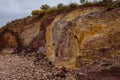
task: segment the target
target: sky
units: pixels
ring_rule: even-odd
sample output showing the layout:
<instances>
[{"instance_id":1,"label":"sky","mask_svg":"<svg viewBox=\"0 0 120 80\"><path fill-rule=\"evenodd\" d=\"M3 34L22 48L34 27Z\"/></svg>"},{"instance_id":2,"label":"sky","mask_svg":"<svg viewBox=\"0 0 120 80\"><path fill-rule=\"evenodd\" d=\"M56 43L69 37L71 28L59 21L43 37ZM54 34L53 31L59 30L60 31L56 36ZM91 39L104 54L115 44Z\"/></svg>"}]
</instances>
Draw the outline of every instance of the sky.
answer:
<instances>
[{"instance_id":1,"label":"sky","mask_svg":"<svg viewBox=\"0 0 120 80\"><path fill-rule=\"evenodd\" d=\"M31 15L31 11L37 9L39 9L42 4L47 4L51 6L55 6L60 3L62 3L66 5L70 3L79 3L79 0L0 0L0 27L5 25L6 23L11 21L12 20L18 19L23 17L27 17L27 16Z\"/></svg>"}]
</instances>

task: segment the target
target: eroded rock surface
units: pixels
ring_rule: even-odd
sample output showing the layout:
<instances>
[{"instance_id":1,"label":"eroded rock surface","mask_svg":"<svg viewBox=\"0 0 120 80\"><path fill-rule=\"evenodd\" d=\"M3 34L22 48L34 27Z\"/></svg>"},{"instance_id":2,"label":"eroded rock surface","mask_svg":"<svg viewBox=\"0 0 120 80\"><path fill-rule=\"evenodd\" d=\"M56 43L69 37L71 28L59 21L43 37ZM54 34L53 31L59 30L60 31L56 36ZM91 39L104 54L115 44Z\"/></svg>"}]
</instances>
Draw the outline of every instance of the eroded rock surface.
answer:
<instances>
[{"instance_id":1,"label":"eroded rock surface","mask_svg":"<svg viewBox=\"0 0 120 80\"><path fill-rule=\"evenodd\" d=\"M72 10L65 12L47 15L47 14L42 17L37 16L29 17L22 19L14 21L13 21L1 29L0 30L0 51L1 57L0 64L3 66L0 66L1 74L0 72L0 77L1 79L5 79L5 75L6 75L8 79L20 79L18 78L25 80L27 79L32 80L36 79L51 80L67 80L65 79L72 80L119 80L120 78L120 62L119 64L120 58L119 60L120 52L120 9L119 7L112 10L108 11L105 10L104 6L101 6L97 7L88 7ZM19 57L24 54L24 58ZM23 74L24 70L28 74ZM20 70L20 74L14 74L19 72ZM13 70L10 73L9 70ZM19 55L15 55L15 53L18 54ZM11 53L14 53L12 56ZM11 76L11 75L15 75L16 76ZM30 57L33 56L32 58ZM24 69L21 68L26 68Z\"/></svg>"}]
</instances>

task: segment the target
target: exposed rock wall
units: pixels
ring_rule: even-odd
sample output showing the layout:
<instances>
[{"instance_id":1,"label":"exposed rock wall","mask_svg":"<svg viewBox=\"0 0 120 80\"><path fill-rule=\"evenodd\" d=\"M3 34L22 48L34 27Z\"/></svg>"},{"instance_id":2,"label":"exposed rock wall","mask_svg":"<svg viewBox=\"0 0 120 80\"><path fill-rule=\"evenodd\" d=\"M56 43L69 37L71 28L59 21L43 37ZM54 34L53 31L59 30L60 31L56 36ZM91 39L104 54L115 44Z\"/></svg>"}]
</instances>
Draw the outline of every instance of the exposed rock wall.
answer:
<instances>
[{"instance_id":1,"label":"exposed rock wall","mask_svg":"<svg viewBox=\"0 0 120 80\"><path fill-rule=\"evenodd\" d=\"M104 7L89 7L87 8L77 9L70 12L64 13L60 13L52 15L46 15L41 18L27 18L23 20L21 20L21 24L17 24L17 22L15 25L7 26L1 30L0 31L0 46L1 50L4 48L13 48L17 49L14 51L24 52L25 54L35 52L39 55L41 54L45 54L48 58L51 61L57 66L64 66L72 68L75 67L80 67L80 66L92 61L95 59L103 57L107 57L111 58L116 56L120 54L119 49L120 51L120 25L120 8L117 8L110 11L106 11L105 12ZM22 22L27 22L23 24L22 23Z\"/></svg>"},{"instance_id":2,"label":"exposed rock wall","mask_svg":"<svg viewBox=\"0 0 120 80\"><path fill-rule=\"evenodd\" d=\"M33 39L39 34L40 26L40 20L38 19L31 18L33 19L25 18L27 19L22 19L11 22L10 25L6 26L1 29L0 36L0 46L1 50L5 48L14 48L13 54L15 52L22 52L25 48L27 51L27 47L29 47ZM34 21L34 23L33 23L31 21ZM31 23L29 23L29 21L31 22ZM26 20L27 22L25 22Z\"/></svg>"},{"instance_id":3,"label":"exposed rock wall","mask_svg":"<svg viewBox=\"0 0 120 80\"><path fill-rule=\"evenodd\" d=\"M118 22L120 16L118 13L120 13L119 9L113 10L114 11L109 12L105 11L100 8L88 8L83 10L79 9L78 9L67 14L63 14L56 16L53 22L47 28L46 36L47 44L47 53L48 57L51 61L55 62L56 65L60 66L75 67L76 61L76 60L78 57L79 56L84 56L85 61L83 60L82 62L89 61L93 60L95 56L95 58L107 56L112 56L116 53L112 53L108 52L112 49L113 44L111 43L116 42L108 38L111 36L112 37L111 33L114 33L119 32L119 26L120 22ZM115 38L119 41L119 37L118 39L119 36ZM114 44L119 44L119 42L117 42ZM117 14L115 14L116 12L116 10L118 11ZM112 41L114 42L109 42ZM115 36L117 36L116 34Z\"/></svg>"}]
</instances>

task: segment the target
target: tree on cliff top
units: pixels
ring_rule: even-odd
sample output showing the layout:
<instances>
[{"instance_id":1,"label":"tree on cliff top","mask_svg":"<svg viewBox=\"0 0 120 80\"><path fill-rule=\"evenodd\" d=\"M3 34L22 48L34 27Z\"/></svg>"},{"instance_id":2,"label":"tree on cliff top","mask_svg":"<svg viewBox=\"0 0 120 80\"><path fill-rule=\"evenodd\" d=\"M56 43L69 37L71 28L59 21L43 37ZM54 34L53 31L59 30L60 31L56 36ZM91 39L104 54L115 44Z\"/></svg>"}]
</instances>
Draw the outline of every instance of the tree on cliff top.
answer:
<instances>
[{"instance_id":1,"label":"tree on cliff top","mask_svg":"<svg viewBox=\"0 0 120 80\"><path fill-rule=\"evenodd\" d=\"M64 5L61 3L57 5L57 7L59 10L64 8Z\"/></svg>"},{"instance_id":2,"label":"tree on cliff top","mask_svg":"<svg viewBox=\"0 0 120 80\"><path fill-rule=\"evenodd\" d=\"M88 3L90 1L88 0L80 0L80 3ZM97 0L94 0L95 3Z\"/></svg>"},{"instance_id":3,"label":"tree on cliff top","mask_svg":"<svg viewBox=\"0 0 120 80\"><path fill-rule=\"evenodd\" d=\"M45 4L43 5L41 5L40 9L45 10L47 10L51 7L49 5Z\"/></svg>"},{"instance_id":4,"label":"tree on cliff top","mask_svg":"<svg viewBox=\"0 0 120 80\"><path fill-rule=\"evenodd\" d=\"M84 3L86 1L84 0L80 0L80 3Z\"/></svg>"}]
</instances>

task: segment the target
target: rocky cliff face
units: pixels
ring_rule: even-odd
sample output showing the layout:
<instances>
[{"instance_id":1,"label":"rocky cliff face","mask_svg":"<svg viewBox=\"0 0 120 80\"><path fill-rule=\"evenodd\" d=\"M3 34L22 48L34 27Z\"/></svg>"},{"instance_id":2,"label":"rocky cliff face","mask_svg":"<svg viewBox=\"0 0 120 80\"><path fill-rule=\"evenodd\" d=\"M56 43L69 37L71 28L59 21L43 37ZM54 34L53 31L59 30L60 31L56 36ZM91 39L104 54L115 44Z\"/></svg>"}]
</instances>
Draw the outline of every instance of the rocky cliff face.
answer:
<instances>
[{"instance_id":1,"label":"rocky cliff face","mask_svg":"<svg viewBox=\"0 0 120 80\"><path fill-rule=\"evenodd\" d=\"M111 57L115 56L120 53L116 51L120 50L119 49L119 35L120 14L120 9L116 9L112 11L108 12L105 11L100 8L87 8L85 9L78 9L71 12L67 14L61 14L56 16L51 24L47 27L46 36L46 41L47 53L46 53L48 57L51 61L56 62L55 64L59 66L75 67L75 64L77 67L80 62L77 60L79 60L78 57L82 56L85 58L81 60L80 61L85 62L86 62L96 59L94 58L107 57ZM78 61L77 63L75 62ZM115 53L113 52L115 51Z\"/></svg>"},{"instance_id":2,"label":"rocky cliff face","mask_svg":"<svg viewBox=\"0 0 120 80\"><path fill-rule=\"evenodd\" d=\"M0 30L0 49L3 55L6 51L7 49L7 53L19 53L27 54L34 53L38 55L39 55L43 54L47 56L47 58L57 66L64 66L70 68L80 67L84 65L97 59L104 58L114 58L120 55L120 8L117 8L110 11L106 11L103 7L87 7L85 8L77 9L64 13L59 13L51 15L46 15L41 18L37 17L29 17L27 18L14 21Z\"/></svg>"}]
</instances>

